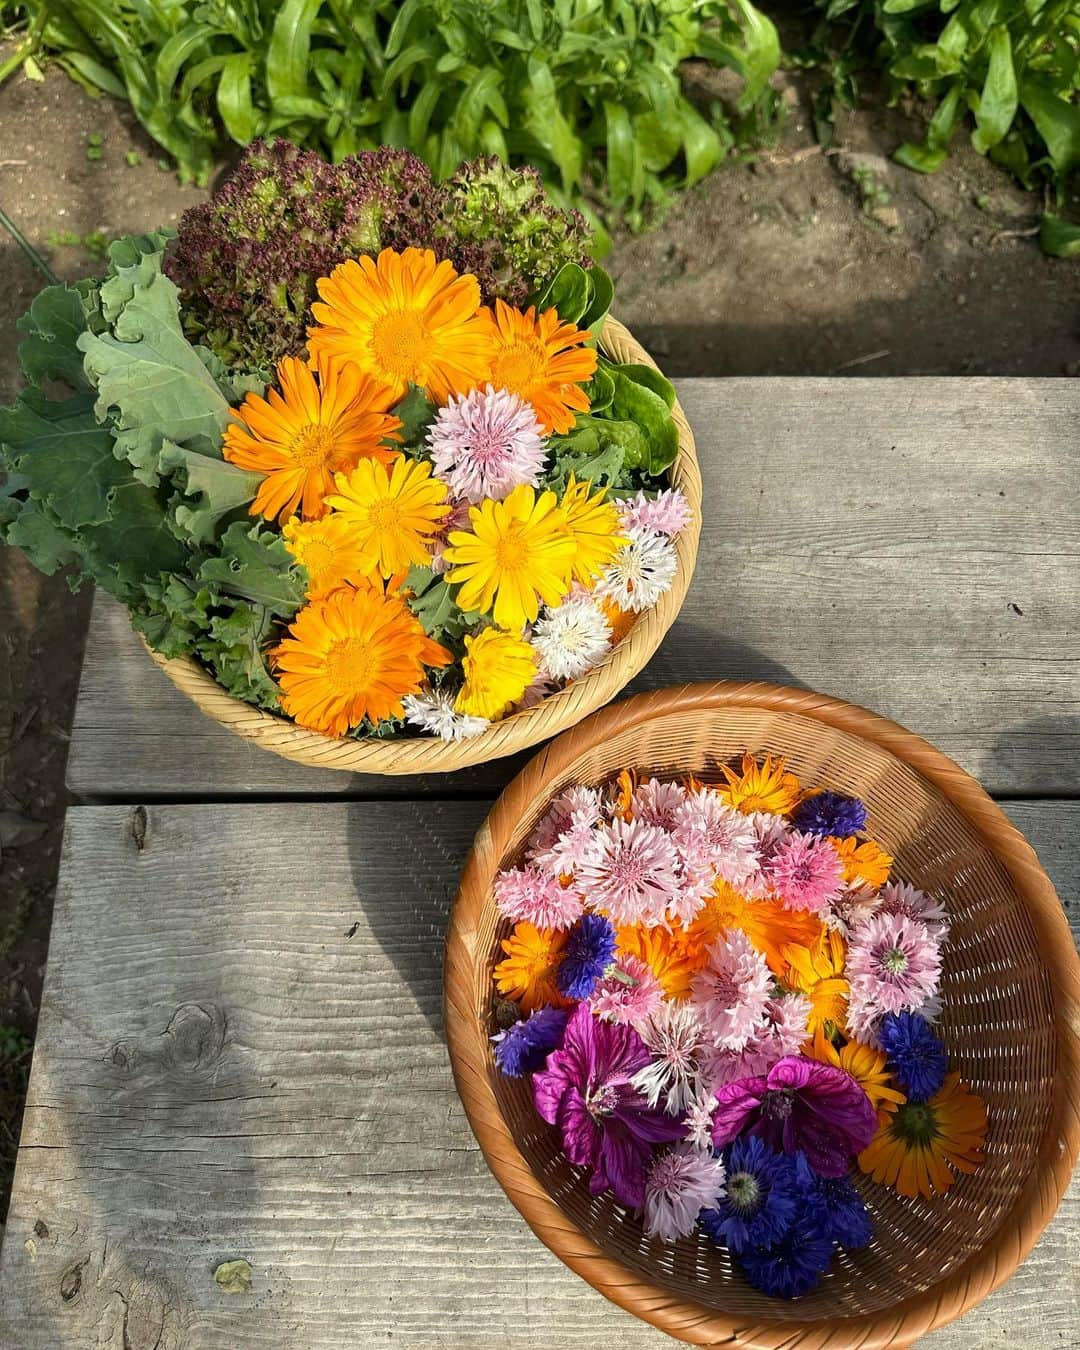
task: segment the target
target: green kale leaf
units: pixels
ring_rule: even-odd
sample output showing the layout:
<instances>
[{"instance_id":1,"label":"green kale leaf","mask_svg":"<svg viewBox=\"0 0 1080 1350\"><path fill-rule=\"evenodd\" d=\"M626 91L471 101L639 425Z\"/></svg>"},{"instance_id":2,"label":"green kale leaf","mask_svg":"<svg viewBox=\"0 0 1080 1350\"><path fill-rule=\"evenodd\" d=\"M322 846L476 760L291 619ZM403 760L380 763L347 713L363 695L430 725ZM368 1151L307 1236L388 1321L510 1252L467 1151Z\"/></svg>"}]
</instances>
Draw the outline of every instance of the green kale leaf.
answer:
<instances>
[{"instance_id":1,"label":"green kale leaf","mask_svg":"<svg viewBox=\"0 0 1080 1350\"><path fill-rule=\"evenodd\" d=\"M238 521L230 525L221 538L219 555L205 558L196 572L199 580L224 593L264 607L268 613L286 619L291 618L303 602L307 581L305 570L296 563L280 535L258 523Z\"/></svg>"}]
</instances>

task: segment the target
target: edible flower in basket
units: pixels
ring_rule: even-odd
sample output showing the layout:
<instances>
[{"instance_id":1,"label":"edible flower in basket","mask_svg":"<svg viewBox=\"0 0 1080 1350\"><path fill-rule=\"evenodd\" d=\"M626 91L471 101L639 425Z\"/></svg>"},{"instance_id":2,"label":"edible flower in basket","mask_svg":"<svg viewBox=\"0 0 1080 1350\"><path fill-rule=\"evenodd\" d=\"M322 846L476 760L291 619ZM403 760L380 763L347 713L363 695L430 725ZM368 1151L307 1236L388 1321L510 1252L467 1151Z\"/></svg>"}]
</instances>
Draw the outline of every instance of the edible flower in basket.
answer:
<instances>
[{"instance_id":1,"label":"edible flower in basket","mask_svg":"<svg viewBox=\"0 0 1080 1350\"><path fill-rule=\"evenodd\" d=\"M873 1191L878 1186L929 1202L981 1165L988 1118L984 1104L967 1086L936 1025L943 1009L938 991L950 920L942 900L894 876L894 861L867 831L867 809L859 799L797 780L781 759L746 757L712 784L689 778L665 780L622 774L604 788L569 787L556 797L527 842L522 859L494 877L494 904L509 927L493 977L498 993L492 1037L495 1065L507 1076L530 1079L536 1113L555 1130L566 1160L581 1171L592 1195L605 1193L641 1216L647 1236L669 1243L699 1231L729 1254L750 1284L770 1295L795 1298L812 1290L839 1251L859 1249L873 1240Z\"/></svg>"}]
</instances>

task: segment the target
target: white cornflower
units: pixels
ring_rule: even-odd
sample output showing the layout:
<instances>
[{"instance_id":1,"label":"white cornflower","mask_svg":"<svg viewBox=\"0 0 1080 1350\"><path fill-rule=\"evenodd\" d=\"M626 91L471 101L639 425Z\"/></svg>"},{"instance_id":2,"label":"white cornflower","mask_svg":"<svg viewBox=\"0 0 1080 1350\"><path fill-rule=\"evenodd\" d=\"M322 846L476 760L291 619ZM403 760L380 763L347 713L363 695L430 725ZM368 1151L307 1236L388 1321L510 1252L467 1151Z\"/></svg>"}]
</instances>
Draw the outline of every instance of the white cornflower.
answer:
<instances>
[{"instance_id":1,"label":"white cornflower","mask_svg":"<svg viewBox=\"0 0 1080 1350\"><path fill-rule=\"evenodd\" d=\"M693 1232L700 1210L715 1208L725 1192L725 1169L722 1161L688 1143L680 1143L667 1151L656 1155L646 1168L644 1213L646 1234L670 1243Z\"/></svg>"},{"instance_id":2,"label":"white cornflower","mask_svg":"<svg viewBox=\"0 0 1080 1350\"><path fill-rule=\"evenodd\" d=\"M622 609L639 613L651 607L672 585L677 569L677 559L674 546L669 538L647 529L632 527L626 531L629 541L619 552L612 563L605 568L595 593L599 596L609 598Z\"/></svg>"},{"instance_id":3,"label":"white cornflower","mask_svg":"<svg viewBox=\"0 0 1080 1350\"><path fill-rule=\"evenodd\" d=\"M665 1112L672 1115L682 1115L697 1096L698 1054L702 1047L703 1029L697 1009L689 1002L666 1001L637 1028L652 1056L651 1062L636 1073L631 1081L645 1096L650 1106L655 1108L663 1096Z\"/></svg>"},{"instance_id":4,"label":"white cornflower","mask_svg":"<svg viewBox=\"0 0 1080 1350\"><path fill-rule=\"evenodd\" d=\"M447 741L456 741L478 736L487 729L490 723L487 719L456 712L452 696L442 691L432 691L425 694L404 696L402 700L407 722Z\"/></svg>"},{"instance_id":5,"label":"white cornflower","mask_svg":"<svg viewBox=\"0 0 1080 1350\"><path fill-rule=\"evenodd\" d=\"M531 642L538 655L541 668L554 679L575 679L597 664L606 654L610 646L611 628L609 621L591 597L570 597L554 607L547 608L534 626Z\"/></svg>"}]
</instances>

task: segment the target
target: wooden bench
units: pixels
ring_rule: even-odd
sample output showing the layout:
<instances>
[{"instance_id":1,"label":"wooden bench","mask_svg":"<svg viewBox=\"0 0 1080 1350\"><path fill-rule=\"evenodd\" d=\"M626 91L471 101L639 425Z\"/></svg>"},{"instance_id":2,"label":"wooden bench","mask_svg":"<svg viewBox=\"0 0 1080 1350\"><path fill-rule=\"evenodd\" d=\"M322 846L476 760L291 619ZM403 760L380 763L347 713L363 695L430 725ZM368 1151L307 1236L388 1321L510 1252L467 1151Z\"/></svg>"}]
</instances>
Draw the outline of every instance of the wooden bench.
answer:
<instances>
[{"instance_id":1,"label":"wooden bench","mask_svg":"<svg viewBox=\"0 0 1080 1350\"><path fill-rule=\"evenodd\" d=\"M96 599L69 761L69 783L83 804L70 809L36 1051L0 1274L0 1343L16 1350L323 1350L381 1345L525 1350L660 1347L671 1342L595 1294L536 1241L486 1170L453 1088L440 1026L442 936L458 873L474 831L515 765L504 761L455 778L383 779L305 770L244 743L205 719L152 667L115 604ZM1060 379L735 379L683 381L678 390L699 438L708 506L698 572L681 618L636 688L730 675L805 684L875 708L928 737L983 781L1033 842L1067 906L1080 888L1080 677L1078 455L1080 384ZM920 1342L936 1350L1080 1345L1076 1249L1080 1236L1080 1191L1076 1188L1016 1276L971 1314ZM249 1263L250 1287L227 1293L214 1272L234 1259Z\"/></svg>"}]
</instances>

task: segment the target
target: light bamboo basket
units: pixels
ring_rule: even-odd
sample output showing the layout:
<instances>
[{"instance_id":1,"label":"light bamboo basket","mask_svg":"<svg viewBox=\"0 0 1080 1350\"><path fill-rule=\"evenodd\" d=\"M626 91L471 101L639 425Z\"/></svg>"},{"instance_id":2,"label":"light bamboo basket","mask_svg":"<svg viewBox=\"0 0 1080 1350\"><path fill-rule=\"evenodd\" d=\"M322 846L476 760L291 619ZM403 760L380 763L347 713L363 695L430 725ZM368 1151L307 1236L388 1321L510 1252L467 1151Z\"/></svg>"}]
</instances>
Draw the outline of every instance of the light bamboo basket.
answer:
<instances>
[{"instance_id":1,"label":"light bamboo basket","mask_svg":"<svg viewBox=\"0 0 1080 1350\"><path fill-rule=\"evenodd\" d=\"M1068 1183L1080 1143L1080 967L1059 900L1028 843L974 780L926 741L866 710L812 693L762 684L716 683L664 690L615 703L545 748L504 791L475 839L451 917L445 964L445 1020L456 1083L478 1141L496 1177L539 1238L598 1291L649 1323L693 1345L754 1347L758 1350L870 1350L905 1346L970 1309L1012 1274L1052 1216ZM661 777L693 772L708 780L741 752L782 754L800 779L858 796L869 805L869 831L896 859L895 875L947 899L952 926L944 962L941 1029L953 1062L989 1106L988 1161L939 1200L909 1202L863 1178L858 1182L874 1218L875 1235L869 1248L837 1258L816 1292L790 1303L756 1293L733 1269L728 1255L699 1234L670 1246L644 1238L641 1221L607 1197L591 1198L583 1181L562 1157L556 1133L535 1114L528 1082L501 1076L491 1054L493 966L508 928L492 902L492 876L514 860L551 798L573 783L600 784L625 767Z\"/></svg>"},{"instance_id":2,"label":"light bamboo basket","mask_svg":"<svg viewBox=\"0 0 1080 1350\"><path fill-rule=\"evenodd\" d=\"M701 479L693 435L678 401L672 410L679 437L679 451L671 472L671 483L683 491L692 510L692 522L675 538L678 566L672 587L655 606L641 615L624 639L593 670L536 705L497 721L478 737L450 743L434 737L391 739L335 739L300 727L286 719L243 702L229 695L203 666L190 657L169 659L147 647L153 659L171 681L208 716L233 732L291 760L312 766L358 773L397 775L455 771L522 751L570 727L612 699L648 662L679 613L693 574L701 526ZM617 362L646 364L658 370L654 361L621 323L608 317L600 340L603 352Z\"/></svg>"}]
</instances>

